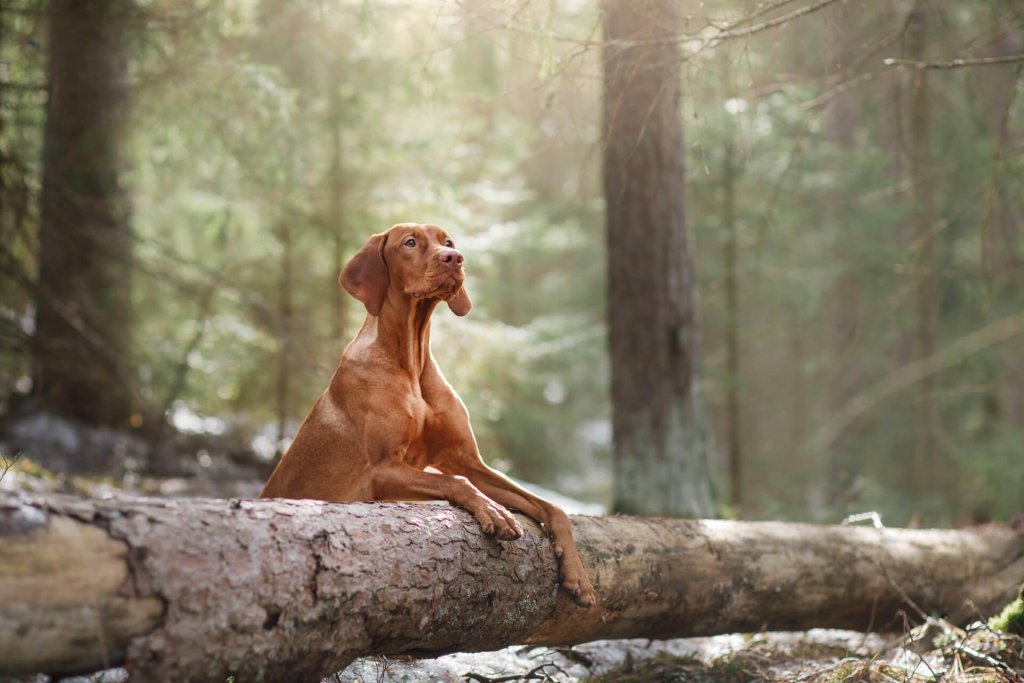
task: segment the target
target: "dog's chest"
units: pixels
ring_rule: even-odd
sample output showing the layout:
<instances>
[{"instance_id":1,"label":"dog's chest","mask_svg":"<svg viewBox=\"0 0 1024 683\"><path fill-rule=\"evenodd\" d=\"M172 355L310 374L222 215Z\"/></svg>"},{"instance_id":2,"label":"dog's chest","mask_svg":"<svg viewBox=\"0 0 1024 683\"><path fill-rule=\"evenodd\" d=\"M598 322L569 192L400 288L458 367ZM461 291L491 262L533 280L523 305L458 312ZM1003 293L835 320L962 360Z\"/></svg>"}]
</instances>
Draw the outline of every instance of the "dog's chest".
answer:
<instances>
[{"instance_id":1,"label":"dog's chest","mask_svg":"<svg viewBox=\"0 0 1024 683\"><path fill-rule=\"evenodd\" d=\"M425 450L424 432L432 413L431 407L420 391L420 387L414 384L406 393L406 397L403 402L403 427L409 440L405 459L407 463L417 466Z\"/></svg>"},{"instance_id":2,"label":"dog's chest","mask_svg":"<svg viewBox=\"0 0 1024 683\"><path fill-rule=\"evenodd\" d=\"M407 413L410 421L411 437L406 453L405 461L414 467L421 468L434 464L444 455L444 451L449 448L453 431L457 431L456 427L452 425L444 404L434 405L420 394L411 398Z\"/></svg>"}]
</instances>

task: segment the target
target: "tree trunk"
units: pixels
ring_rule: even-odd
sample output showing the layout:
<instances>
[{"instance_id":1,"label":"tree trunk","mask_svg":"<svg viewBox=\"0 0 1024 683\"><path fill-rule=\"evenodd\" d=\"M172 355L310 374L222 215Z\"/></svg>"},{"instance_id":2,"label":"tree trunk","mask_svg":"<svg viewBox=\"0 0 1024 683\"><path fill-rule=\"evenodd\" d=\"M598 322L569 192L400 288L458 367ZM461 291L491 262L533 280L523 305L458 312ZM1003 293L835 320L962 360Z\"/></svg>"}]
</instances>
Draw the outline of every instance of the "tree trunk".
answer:
<instances>
[{"instance_id":1,"label":"tree trunk","mask_svg":"<svg viewBox=\"0 0 1024 683\"><path fill-rule=\"evenodd\" d=\"M735 126L730 126L729 139L726 144L723 167L723 191L722 219L725 229L723 248L723 263L726 306L726 367L727 371L726 402L729 485L729 502L734 516L741 516L744 502L743 477L743 454L742 431L740 356L739 240L736 213L735 191L739 173L735 158Z\"/></svg>"},{"instance_id":2,"label":"tree trunk","mask_svg":"<svg viewBox=\"0 0 1024 683\"><path fill-rule=\"evenodd\" d=\"M609 282L608 304L614 455L614 506L616 511L651 515L694 516L713 514L709 472L710 437L698 377L697 330L692 291L693 274L688 251L684 206L684 160L680 105L680 56L678 50L676 4L670 0L608 0L605 9L604 88L603 100L604 162Z\"/></svg>"},{"instance_id":3,"label":"tree trunk","mask_svg":"<svg viewBox=\"0 0 1024 683\"><path fill-rule=\"evenodd\" d=\"M328 223L334 251L334 275L340 274L344 266L347 243L343 211L343 147L342 134L345 121L340 87L343 80L342 61L338 59L333 62L327 84L329 104L327 126L330 132L331 162L328 178L328 193L330 200ZM332 350L336 351L339 357L347 342L349 297L333 276L330 281L333 300L332 335Z\"/></svg>"},{"instance_id":4,"label":"tree trunk","mask_svg":"<svg viewBox=\"0 0 1024 683\"><path fill-rule=\"evenodd\" d=\"M557 588L557 567L550 543L528 521L523 539L505 543L485 537L470 514L444 504L332 504L310 501L116 499L101 501L54 495L19 494L0 503L0 672L73 672L124 663L141 680L208 681L234 676L244 681L319 680L360 656L491 650L517 643L568 644L608 638L662 638L734 632L832 627L881 630L903 627L894 617L909 599L928 612L939 611L958 621L998 609L1024 581L1024 529L994 525L959 531L821 527L801 524L574 517L575 531L587 569L598 588L600 604L581 611Z\"/></svg>"},{"instance_id":5,"label":"tree trunk","mask_svg":"<svg viewBox=\"0 0 1024 683\"><path fill-rule=\"evenodd\" d=\"M912 283L914 322L913 360L917 361L935 354L938 316L938 283L935 255L936 236L932 234L934 218L929 125L930 121L927 70L913 70L908 113L909 154L912 194ZM929 375L918 383L914 392L914 454L911 489L919 494L935 493L937 485L935 451L936 406L934 398L935 378ZM908 59L922 61L926 59L928 15L931 10L929 0L917 0L906 24L905 49Z\"/></svg>"},{"instance_id":6,"label":"tree trunk","mask_svg":"<svg viewBox=\"0 0 1024 683\"><path fill-rule=\"evenodd\" d=\"M120 424L127 421L133 410L130 352L130 301L131 249L125 197L119 182L121 163L120 145L127 97L127 76L125 52L125 20L131 4L110 0L53 0L49 7L49 96L44 137L44 175L41 207L39 269L36 328L33 355L36 395L51 409L95 423Z\"/></svg>"},{"instance_id":7,"label":"tree trunk","mask_svg":"<svg viewBox=\"0 0 1024 683\"><path fill-rule=\"evenodd\" d=\"M1020 244L1024 232L1024 217L1020 216L1019 201L1013 199L1011 163L1012 151L1020 145L1020 135L1011 123L1011 114L1020 95L1020 83L1024 81L1024 72L1019 66L1014 69L999 69L987 74L971 73L974 94L981 103L994 146L991 175L983 206L980 231L983 270L997 310L1021 310L1021 294L1024 290L1024 253L1014 246ZM1017 348L1007 344L1000 348L1000 366L996 372L1000 401L1000 417L1015 428L1024 429L1024 356ZM1003 30L1013 12L1024 12L1024 2L1018 0L1006 7L994 6L990 9L991 40L984 56L1007 57L1024 52L1024 33Z\"/></svg>"},{"instance_id":8,"label":"tree trunk","mask_svg":"<svg viewBox=\"0 0 1024 683\"><path fill-rule=\"evenodd\" d=\"M281 250L278 295L278 316L276 328L278 341L277 368L275 387L275 410L278 422L275 446L275 458L279 458L283 455L288 425L288 419L291 413L290 390L295 329L293 319L293 239L292 228L288 220L281 220L276 231Z\"/></svg>"},{"instance_id":9,"label":"tree trunk","mask_svg":"<svg viewBox=\"0 0 1024 683\"><path fill-rule=\"evenodd\" d=\"M826 387L828 413L833 414L841 410L857 393L861 378L861 361L857 339L861 316L859 276L863 266L857 260L857 241L863 237L853 229L852 209L847 200L848 191L844 190L844 174L856 152L853 135L858 117L857 92L847 91L837 95L828 103L825 133L832 156L833 184L826 199L826 209L832 236L831 260L835 273L828 295L827 318L827 346L830 359ZM853 61L860 29L860 6L843 2L832 5L826 27L826 74L841 81ZM829 504L842 511L857 473L857 462L847 443L838 440L829 447L826 465L826 481Z\"/></svg>"}]
</instances>

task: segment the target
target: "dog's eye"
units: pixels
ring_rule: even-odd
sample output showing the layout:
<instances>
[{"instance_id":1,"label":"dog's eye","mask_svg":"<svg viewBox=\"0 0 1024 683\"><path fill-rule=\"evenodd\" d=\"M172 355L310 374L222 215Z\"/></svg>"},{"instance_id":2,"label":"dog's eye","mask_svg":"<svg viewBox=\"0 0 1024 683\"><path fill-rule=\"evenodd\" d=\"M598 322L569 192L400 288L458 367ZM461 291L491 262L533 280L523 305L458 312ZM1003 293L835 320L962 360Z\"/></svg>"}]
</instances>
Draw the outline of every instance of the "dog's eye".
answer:
<instances>
[{"instance_id":1,"label":"dog's eye","mask_svg":"<svg viewBox=\"0 0 1024 683\"><path fill-rule=\"evenodd\" d=\"M445 246L449 248L453 248L454 244L452 240L450 239L446 239L445 242Z\"/></svg>"},{"instance_id":2,"label":"dog's eye","mask_svg":"<svg viewBox=\"0 0 1024 683\"><path fill-rule=\"evenodd\" d=\"M415 247L416 245L416 240L413 238L408 238L404 243L405 246L410 247Z\"/></svg>"}]
</instances>

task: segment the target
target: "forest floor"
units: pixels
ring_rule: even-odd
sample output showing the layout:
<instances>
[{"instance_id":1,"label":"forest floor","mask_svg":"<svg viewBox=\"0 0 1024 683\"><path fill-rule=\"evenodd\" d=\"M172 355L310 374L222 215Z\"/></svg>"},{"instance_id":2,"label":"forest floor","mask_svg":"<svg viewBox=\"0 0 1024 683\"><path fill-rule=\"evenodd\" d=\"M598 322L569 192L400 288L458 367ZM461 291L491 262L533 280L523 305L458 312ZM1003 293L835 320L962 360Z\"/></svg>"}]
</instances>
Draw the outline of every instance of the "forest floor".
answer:
<instances>
[{"instance_id":1,"label":"forest floor","mask_svg":"<svg viewBox=\"0 0 1024 683\"><path fill-rule=\"evenodd\" d=\"M827 630L787 633L740 634L660 641L636 640L598 641L569 648L513 647L494 652L453 654L432 659L370 657L359 660L323 683L393 683L446 682L509 683L514 681L620 683L737 683L751 681L828 683L948 681L952 683L1024 683L1024 638L994 631L980 621L963 630L938 619L910 613L886 635ZM268 466L217 441L173 435L169 447L179 452L162 459L179 465L154 473L152 449L126 434L90 432L52 418L38 417L29 427L38 441L28 448L11 450L10 431L0 437L0 494L14 489L105 497L126 495L256 497L267 474ZM0 678L1 683L124 683L129 677L122 668L62 679L42 675ZM72 449L81 445L115 454L99 463L69 465Z\"/></svg>"},{"instance_id":2,"label":"forest floor","mask_svg":"<svg viewBox=\"0 0 1024 683\"><path fill-rule=\"evenodd\" d=\"M980 624L968 633L952 629L950 635L941 632L921 655L907 647L914 634L903 637L819 629L797 633L766 633L655 641L637 640L599 641L565 649L515 647L493 653L455 654L433 660L395 661L382 658L364 658L325 683L393 683L431 681L491 683L519 681L617 683L743 683L755 681L827 683L948 681L952 683L1020 683L1024 675L1024 642L1019 638L996 634Z\"/></svg>"},{"instance_id":3,"label":"forest floor","mask_svg":"<svg viewBox=\"0 0 1024 683\"><path fill-rule=\"evenodd\" d=\"M921 645L912 642L921 629L893 636L818 629L796 633L759 633L658 641L636 640L598 641L569 648L513 647L494 652L453 654L432 659L366 657L321 683L506 683L534 681L542 683L744 683L752 682L869 683L1020 683L1024 678L1024 638L995 633L979 623L965 631L938 632L920 654ZM0 679L0 683L127 683L129 674L121 668L58 680L42 675Z\"/></svg>"}]
</instances>

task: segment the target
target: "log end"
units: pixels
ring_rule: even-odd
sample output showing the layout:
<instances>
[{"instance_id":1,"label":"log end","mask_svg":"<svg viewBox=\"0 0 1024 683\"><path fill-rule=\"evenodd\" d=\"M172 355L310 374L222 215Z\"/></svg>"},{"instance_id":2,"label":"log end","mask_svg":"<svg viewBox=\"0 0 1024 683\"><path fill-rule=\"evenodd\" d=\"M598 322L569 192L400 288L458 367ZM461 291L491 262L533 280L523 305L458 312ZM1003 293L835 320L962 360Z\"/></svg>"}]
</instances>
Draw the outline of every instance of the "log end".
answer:
<instances>
[{"instance_id":1,"label":"log end","mask_svg":"<svg viewBox=\"0 0 1024 683\"><path fill-rule=\"evenodd\" d=\"M18 505L0 509L0 672L13 674L38 672L71 673L92 671L124 662L127 641L154 628L165 608L158 598L135 596L129 577L128 547L99 527L62 515L50 514L36 506Z\"/></svg>"}]
</instances>

